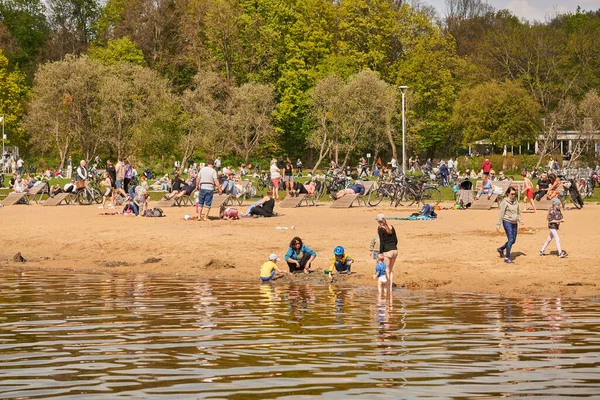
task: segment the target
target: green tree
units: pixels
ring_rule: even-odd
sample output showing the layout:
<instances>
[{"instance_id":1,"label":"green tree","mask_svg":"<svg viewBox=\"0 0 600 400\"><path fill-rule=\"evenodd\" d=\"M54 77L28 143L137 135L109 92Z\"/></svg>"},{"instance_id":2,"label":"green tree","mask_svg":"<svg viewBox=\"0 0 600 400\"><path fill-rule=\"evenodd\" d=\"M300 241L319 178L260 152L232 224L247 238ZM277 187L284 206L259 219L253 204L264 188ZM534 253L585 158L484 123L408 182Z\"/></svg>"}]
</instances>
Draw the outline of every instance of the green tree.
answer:
<instances>
[{"instance_id":1,"label":"green tree","mask_svg":"<svg viewBox=\"0 0 600 400\"><path fill-rule=\"evenodd\" d=\"M158 73L149 69L125 63L120 63L106 67L105 72L101 79L98 96L100 100L99 121L103 137L111 150L118 157L127 157L139 154L142 149L152 144L157 136L161 137L170 132L163 132L170 125L163 122L173 119L173 99L166 79L160 77Z\"/></svg>"},{"instance_id":2,"label":"green tree","mask_svg":"<svg viewBox=\"0 0 600 400\"><path fill-rule=\"evenodd\" d=\"M33 69L36 63L42 54L42 51L48 39L49 31L49 26L45 15L46 9L43 2L38 0L3 0L0 4L0 20L12 39L17 43L12 52L6 56L10 57L11 63L20 65L27 70Z\"/></svg>"},{"instance_id":3,"label":"green tree","mask_svg":"<svg viewBox=\"0 0 600 400\"><path fill-rule=\"evenodd\" d=\"M97 45L93 45L89 48L88 53L89 57L92 59L98 60L106 64L114 64L120 62L124 62L144 67L146 63L142 52L127 36L120 39L113 39L109 40L106 47L101 47Z\"/></svg>"},{"instance_id":4,"label":"green tree","mask_svg":"<svg viewBox=\"0 0 600 400\"><path fill-rule=\"evenodd\" d=\"M453 145L452 126L451 121L454 102L462 84L462 76L467 67L466 62L458 57L456 53L453 39L438 29L433 29L429 32L418 36L407 45L407 52L405 58L397 64L396 84L409 86L407 108L407 133L410 145L417 150L427 152L429 157L433 157L436 151L447 152Z\"/></svg>"},{"instance_id":5,"label":"green tree","mask_svg":"<svg viewBox=\"0 0 600 400\"><path fill-rule=\"evenodd\" d=\"M275 100L274 91L272 85L259 84L255 83L247 83L239 87L233 88L230 97L228 110L230 114L229 120L231 137L229 141L232 145L235 153L243 157L247 165L249 158L256 150L260 144L274 139L276 133L275 132L272 125L272 116L275 106Z\"/></svg>"},{"instance_id":6,"label":"green tree","mask_svg":"<svg viewBox=\"0 0 600 400\"><path fill-rule=\"evenodd\" d=\"M8 65L8 61L0 48L0 112L4 117L5 134L7 135L8 144L21 147L25 147L27 142L27 138L21 124L25 111L26 103L28 99L29 91L24 74L17 69L9 72Z\"/></svg>"},{"instance_id":7,"label":"green tree","mask_svg":"<svg viewBox=\"0 0 600 400\"><path fill-rule=\"evenodd\" d=\"M24 125L31 136L31 143L37 149L55 151L60 159L62 167L67 156L73 151L79 152L84 158L89 160L97 151L102 143L102 139L99 129L98 115L100 100L98 95L99 89L99 83L103 74L103 68L100 64L85 57L68 56L64 60L45 64L40 67L35 76L29 111Z\"/></svg>"},{"instance_id":8,"label":"green tree","mask_svg":"<svg viewBox=\"0 0 600 400\"><path fill-rule=\"evenodd\" d=\"M487 139L499 146L512 146L535 140L541 128L541 109L539 105L523 87L516 81L506 81L502 83L489 82L481 84L471 88L463 90L456 101L453 122L462 133L462 141L465 146L469 145L478 140Z\"/></svg>"},{"instance_id":9,"label":"green tree","mask_svg":"<svg viewBox=\"0 0 600 400\"><path fill-rule=\"evenodd\" d=\"M227 151L228 135L227 119L226 111L232 88L230 84L218 73L213 71L201 71L193 79L192 86L183 92L180 97L181 112L179 123L182 129L182 134L179 140L179 150L182 155L181 167L187 165L187 161L201 148L205 148L213 156L218 152Z\"/></svg>"}]
</instances>

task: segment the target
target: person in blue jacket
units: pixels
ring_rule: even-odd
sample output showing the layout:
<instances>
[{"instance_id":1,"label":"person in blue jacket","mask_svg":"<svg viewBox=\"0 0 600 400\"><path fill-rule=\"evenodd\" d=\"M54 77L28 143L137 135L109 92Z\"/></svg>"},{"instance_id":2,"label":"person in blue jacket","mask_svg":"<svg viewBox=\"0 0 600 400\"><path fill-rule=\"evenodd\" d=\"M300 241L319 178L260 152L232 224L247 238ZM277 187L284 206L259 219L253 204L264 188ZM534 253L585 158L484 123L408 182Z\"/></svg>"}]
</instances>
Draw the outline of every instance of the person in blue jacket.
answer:
<instances>
[{"instance_id":1,"label":"person in blue jacket","mask_svg":"<svg viewBox=\"0 0 600 400\"><path fill-rule=\"evenodd\" d=\"M294 237L290 243L288 251L285 253L284 258L288 265L290 273L304 271L305 273L309 273L312 262L317 255L315 252L303 243L301 237Z\"/></svg>"}]
</instances>

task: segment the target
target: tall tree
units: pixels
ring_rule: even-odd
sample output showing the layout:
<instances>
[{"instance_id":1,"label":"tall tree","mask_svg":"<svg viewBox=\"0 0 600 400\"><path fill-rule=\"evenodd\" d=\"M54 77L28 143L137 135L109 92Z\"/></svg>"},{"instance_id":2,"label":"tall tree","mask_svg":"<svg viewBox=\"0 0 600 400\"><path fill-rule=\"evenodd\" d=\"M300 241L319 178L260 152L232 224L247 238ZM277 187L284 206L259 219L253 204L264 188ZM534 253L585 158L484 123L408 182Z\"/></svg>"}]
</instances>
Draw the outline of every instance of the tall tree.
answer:
<instances>
[{"instance_id":1,"label":"tall tree","mask_svg":"<svg viewBox=\"0 0 600 400\"><path fill-rule=\"evenodd\" d=\"M48 50L49 59L58 60L67 54L80 54L86 52L89 45L96 37L95 27L100 14L100 7L96 0L48 0L47 3L50 14L49 20L51 28L53 32Z\"/></svg>"},{"instance_id":2,"label":"tall tree","mask_svg":"<svg viewBox=\"0 0 600 400\"><path fill-rule=\"evenodd\" d=\"M275 134L272 124L272 116L275 106L274 90L272 86L268 85L253 83L248 83L232 90L229 104L231 137L230 142L233 146L234 151L244 158L246 165L249 161L249 157L257 148L261 142L272 140Z\"/></svg>"},{"instance_id":3,"label":"tall tree","mask_svg":"<svg viewBox=\"0 0 600 400\"><path fill-rule=\"evenodd\" d=\"M39 0L4 0L0 2L0 21L5 30L5 40L11 41L6 43L13 43L12 48L7 48L10 50L7 55L12 63L18 64L27 71L32 71L39 60L49 35L49 28L45 13L46 9L43 2ZM2 48L6 50L7 46Z\"/></svg>"},{"instance_id":4,"label":"tall tree","mask_svg":"<svg viewBox=\"0 0 600 400\"><path fill-rule=\"evenodd\" d=\"M73 150L77 150L84 158L89 160L96 152L101 143L98 124L99 101L99 83L103 74L102 66L86 57L77 58L73 56L68 56L64 60L45 64L41 66L36 74L32 94L32 98L25 126L31 134L31 142L36 148L55 150L60 159L62 167L66 158Z\"/></svg>"},{"instance_id":5,"label":"tall tree","mask_svg":"<svg viewBox=\"0 0 600 400\"><path fill-rule=\"evenodd\" d=\"M541 114L540 106L522 86L517 81L506 81L499 84L494 82L484 83L462 91L456 102L453 119L454 123L462 134L462 141L465 146L470 145L476 141L486 139L499 146L519 145L528 141L534 141L540 132Z\"/></svg>"},{"instance_id":6,"label":"tall tree","mask_svg":"<svg viewBox=\"0 0 600 400\"><path fill-rule=\"evenodd\" d=\"M0 48L0 112L4 117L5 134L7 134L8 144L23 147L28 142L21 124L24 115L26 103L28 99L29 91L24 74L17 69L10 71L8 67L8 60L3 54Z\"/></svg>"}]
</instances>

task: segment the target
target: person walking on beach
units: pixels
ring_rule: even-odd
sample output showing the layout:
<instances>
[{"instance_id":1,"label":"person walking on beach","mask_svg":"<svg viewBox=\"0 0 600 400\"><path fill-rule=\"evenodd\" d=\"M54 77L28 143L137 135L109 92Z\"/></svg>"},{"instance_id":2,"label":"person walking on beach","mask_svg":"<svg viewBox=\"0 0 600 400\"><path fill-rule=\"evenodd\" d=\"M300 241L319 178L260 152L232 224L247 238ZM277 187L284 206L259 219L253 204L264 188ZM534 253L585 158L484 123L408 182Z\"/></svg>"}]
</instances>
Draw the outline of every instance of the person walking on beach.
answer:
<instances>
[{"instance_id":1,"label":"person walking on beach","mask_svg":"<svg viewBox=\"0 0 600 400\"><path fill-rule=\"evenodd\" d=\"M522 218L520 211L519 204L516 198L516 189L512 186L507 189L505 196L500 205L500 210L497 222L497 228L498 232L502 223L507 237L507 242L496 250L502 259L504 258L505 263L512 264L514 263L510 256L512 247L516 241L518 228L518 223L524 224Z\"/></svg>"},{"instance_id":2,"label":"person walking on beach","mask_svg":"<svg viewBox=\"0 0 600 400\"><path fill-rule=\"evenodd\" d=\"M552 199L552 207L549 209L547 219L548 221L549 235L545 242L540 251L540 256L546 256L545 251L548 246L554 238L558 252L558 257L563 258L567 257L567 253L561 249L561 245L560 240L558 233L559 226L564 220L561 210L561 202L559 198L556 197Z\"/></svg>"},{"instance_id":3,"label":"person walking on beach","mask_svg":"<svg viewBox=\"0 0 600 400\"><path fill-rule=\"evenodd\" d=\"M281 176L279 167L277 165L277 161L276 159L272 159L270 165L270 176L273 187L273 191L275 199L275 200L279 200L278 189L279 191L279 181Z\"/></svg>"},{"instance_id":4,"label":"person walking on beach","mask_svg":"<svg viewBox=\"0 0 600 400\"><path fill-rule=\"evenodd\" d=\"M76 189L78 190L83 189L88 178L88 172L86 166L86 162L85 160L81 160L79 165L76 170Z\"/></svg>"},{"instance_id":5,"label":"person walking on beach","mask_svg":"<svg viewBox=\"0 0 600 400\"><path fill-rule=\"evenodd\" d=\"M218 180L217 173L214 168L214 160L209 159L206 166L200 169L196 184L196 188L199 192L197 204L199 209L198 218L201 221L206 221L211 208L215 187L219 191L219 195L223 192Z\"/></svg>"},{"instance_id":6,"label":"person walking on beach","mask_svg":"<svg viewBox=\"0 0 600 400\"><path fill-rule=\"evenodd\" d=\"M285 165L284 170L284 182L286 193L286 197L290 195L290 192L294 193L293 192L294 181L292 164L290 159L288 158Z\"/></svg>"},{"instance_id":7,"label":"person walking on beach","mask_svg":"<svg viewBox=\"0 0 600 400\"><path fill-rule=\"evenodd\" d=\"M484 175L489 175L491 170L492 170L492 164L490 160L486 158L482 165L482 171Z\"/></svg>"},{"instance_id":8,"label":"person walking on beach","mask_svg":"<svg viewBox=\"0 0 600 400\"><path fill-rule=\"evenodd\" d=\"M527 205L528 201L531 205L534 214L536 210L535 204L533 199L534 195L533 189L533 185L531 181L527 176L527 175L526 171L522 171L521 176L523 177L524 183L524 190L525 194L524 199L525 207L524 211L527 211Z\"/></svg>"},{"instance_id":9,"label":"person walking on beach","mask_svg":"<svg viewBox=\"0 0 600 400\"><path fill-rule=\"evenodd\" d=\"M66 178L69 179L71 179L73 170L72 158L70 155L67 161L67 170L66 174L67 174Z\"/></svg>"},{"instance_id":10,"label":"person walking on beach","mask_svg":"<svg viewBox=\"0 0 600 400\"><path fill-rule=\"evenodd\" d=\"M398 243L396 232L393 226L389 226L385 218L384 214L381 213L377 215L376 219L378 223L378 228L377 230L380 244L379 253L383 255L389 278L389 289L393 289L393 269L398 253L397 243Z\"/></svg>"}]
</instances>

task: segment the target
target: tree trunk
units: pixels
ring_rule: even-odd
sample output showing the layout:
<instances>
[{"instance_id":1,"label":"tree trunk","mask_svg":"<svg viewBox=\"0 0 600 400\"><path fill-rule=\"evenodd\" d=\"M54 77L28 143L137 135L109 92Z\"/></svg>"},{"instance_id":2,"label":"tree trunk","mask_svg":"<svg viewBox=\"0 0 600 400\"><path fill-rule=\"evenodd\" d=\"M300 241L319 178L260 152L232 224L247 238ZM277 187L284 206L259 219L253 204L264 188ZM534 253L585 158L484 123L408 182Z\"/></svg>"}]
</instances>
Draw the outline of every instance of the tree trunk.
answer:
<instances>
[{"instance_id":1,"label":"tree trunk","mask_svg":"<svg viewBox=\"0 0 600 400\"><path fill-rule=\"evenodd\" d=\"M325 148L327 141L327 137L328 136L324 135L324 138L320 148L319 157L312 170L311 169L311 174L315 175L314 174L316 170L322 161L323 159L330 149L330 147L326 148Z\"/></svg>"},{"instance_id":2,"label":"tree trunk","mask_svg":"<svg viewBox=\"0 0 600 400\"><path fill-rule=\"evenodd\" d=\"M395 143L394 140L392 132L391 125L388 121L386 125L385 131L389 141L392 151L392 157L397 160L398 160L397 153L397 148Z\"/></svg>"}]
</instances>

